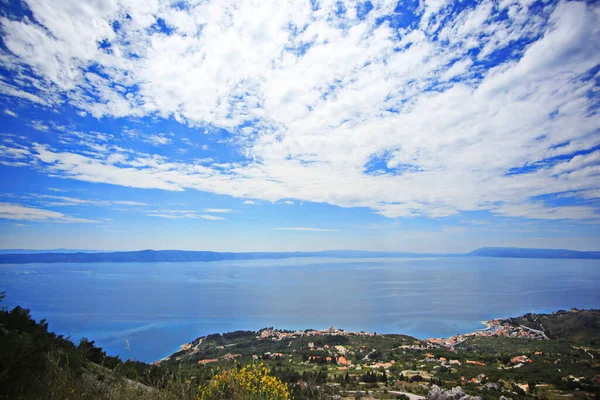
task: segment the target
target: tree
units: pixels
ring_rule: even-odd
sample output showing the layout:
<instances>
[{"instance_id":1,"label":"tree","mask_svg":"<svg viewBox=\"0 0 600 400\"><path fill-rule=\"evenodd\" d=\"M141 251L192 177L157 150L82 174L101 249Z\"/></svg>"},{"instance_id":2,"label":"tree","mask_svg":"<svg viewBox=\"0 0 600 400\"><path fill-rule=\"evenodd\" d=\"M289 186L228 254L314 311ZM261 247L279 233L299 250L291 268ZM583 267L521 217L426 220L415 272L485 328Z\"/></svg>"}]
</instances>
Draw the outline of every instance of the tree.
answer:
<instances>
[{"instance_id":1,"label":"tree","mask_svg":"<svg viewBox=\"0 0 600 400\"><path fill-rule=\"evenodd\" d=\"M529 381L528 384L528 389L529 393L535 393L535 389L536 383L535 381Z\"/></svg>"},{"instance_id":2,"label":"tree","mask_svg":"<svg viewBox=\"0 0 600 400\"><path fill-rule=\"evenodd\" d=\"M100 348L95 346L95 341L90 341L86 338L82 338L77 348L80 352L83 359L99 364L103 363L106 357L106 353Z\"/></svg>"},{"instance_id":3,"label":"tree","mask_svg":"<svg viewBox=\"0 0 600 400\"><path fill-rule=\"evenodd\" d=\"M382 371L380 376L379 379L380 382L387 383L388 381L387 375L385 371Z\"/></svg>"}]
</instances>

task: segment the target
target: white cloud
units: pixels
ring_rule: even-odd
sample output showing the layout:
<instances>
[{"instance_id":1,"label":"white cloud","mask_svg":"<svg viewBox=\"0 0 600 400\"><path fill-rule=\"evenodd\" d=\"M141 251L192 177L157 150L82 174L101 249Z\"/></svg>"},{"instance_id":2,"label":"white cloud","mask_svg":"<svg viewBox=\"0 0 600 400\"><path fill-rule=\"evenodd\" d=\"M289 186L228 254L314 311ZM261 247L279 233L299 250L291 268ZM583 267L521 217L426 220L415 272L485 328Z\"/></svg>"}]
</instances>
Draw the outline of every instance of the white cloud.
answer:
<instances>
[{"instance_id":1,"label":"white cloud","mask_svg":"<svg viewBox=\"0 0 600 400\"><path fill-rule=\"evenodd\" d=\"M48 102L38 96L22 90L20 90L0 80L0 93L2 94L19 98L43 105L48 105Z\"/></svg>"},{"instance_id":2,"label":"white cloud","mask_svg":"<svg viewBox=\"0 0 600 400\"><path fill-rule=\"evenodd\" d=\"M289 200L285 200L284 202L283 200L283 203L289 205L293 205L294 203L294 202Z\"/></svg>"},{"instance_id":3,"label":"white cloud","mask_svg":"<svg viewBox=\"0 0 600 400\"><path fill-rule=\"evenodd\" d=\"M159 146L169 144L173 141L169 137L163 133L159 133L161 134L149 135L146 137L145 141L155 146Z\"/></svg>"},{"instance_id":4,"label":"white cloud","mask_svg":"<svg viewBox=\"0 0 600 400\"><path fill-rule=\"evenodd\" d=\"M4 112L7 115L14 117L18 117L18 115L14 112L8 109L5 109Z\"/></svg>"},{"instance_id":5,"label":"white cloud","mask_svg":"<svg viewBox=\"0 0 600 400\"><path fill-rule=\"evenodd\" d=\"M148 204L143 202L131 201L113 201L112 203L121 205L140 206L147 206Z\"/></svg>"},{"instance_id":6,"label":"white cloud","mask_svg":"<svg viewBox=\"0 0 600 400\"><path fill-rule=\"evenodd\" d=\"M248 205L253 205L258 204L254 201L250 200L245 200L243 203L243 204Z\"/></svg>"},{"instance_id":7,"label":"white cloud","mask_svg":"<svg viewBox=\"0 0 600 400\"><path fill-rule=\"evenodd\" d=\"M38 199L47 205L55 207L62 206L80 206L84 205L101 206L121 205L132 206L147 206L148 204L143 202L129 201L102 200L85 198L77 198L73 197L38 194L31 194L30 197L34 199Z\"/></svg>"},{"instance_id":8,"label":"white cloud","mask_svg":"<svg viewBox=\"0 0 600 400\"><path fill-rule=\"evenodd\" d=\"M225 218L216 216L210 215L200 215L200 218L213 221L224 220L224 219Z\"/></svg>"},{"instance_id":9,"label":"white cloud","mask_svg":"<svg viewBox=\"0 0 600 400\"><path fill-rule=\"evenodd\" d=\"M99 222L94 220L73 217L67 216L59 212L37 208L24 206L19 204L9 203L0 203L0 219L21 220L44 222L78 223L88 223Z\"/></svg>"},{"instance_id":10,"label":"white cloud","mask_svg":"<svg viewBox=\"0 0 600 400\"><path fill-rule=\"evenodd\" d=\"M27 2L38 22L1 19L4 43L12 54L0 60L5 69L35 71L27 80L0 82L0 93L56 107L65 101L94 116L171 118L210 133L225 129L231 134L223 143L236 148L246 161L237 163L186 163L123 149L105 155L110 143L89 140L86 151L57 149L46 143L7 144L0 150L5 162L18 167L26 161L44 173L66 178L132 187L179 191L189 189L269 201L308 201L328 203L344 207L367 207L390 218L419 216L442 217L465 211L487 210L500 215L536 218L598 218L596 209L588 205L566 208L531 200L546 195L570 191L575 199L597 198L598 157L594 153L565 157L600 145L600 114L593 112L595 83L587 74L600 63L600 7L571 0L531 11L526 1L483 2L452 15L448 2L429 0L420 4L417 28L394 29L388 24L375 22L397 5L379 1L364 20L358 19L350 5L345 16L336 15L334 2L324 2L314 11L308 2L283 4L275 2L207 1L178 10L160 1L148 3L106 1L85 5L73 0ZM171 143L171 137L161 133L145 138L156 146ZM168 35L149 28L160 18L174 30ZM499 63L492 56L501 48L512 57ZM103 41L110 44L110 52L97 45ZM110 26L114 20L121 25L116 33ZM103 74L86 70L94 64ZM368 166L384 164L373 173ZM538 165L529 171L513 171Z\"/></svg>"},{"instance_id":11,"label":"white cloud","mask_svg":"<svg viewBox=\"0 0 600 400\"><path fill-rule=\"evenodd\" d=\"M173 214L168 214L154 213L150 213L146 215L148 216L161 218L168 219L182 219L191 218L188 216ZM194 217L190 217L193 218L197 218L195 215Z\"/></svg>"},{"instance_id":12,"label":"white cloud","mask_svg":"<svg viewBox=\"0 0 600 400\"><path fill-rule=\"evenodd\" d=\"M337 232L340 230L334 229L325 229L321 228L305 227L284 227L282 228L273 228L276 230L298 231L319 232Z\"/></svg>"},{"instance_id":13,"label":"white cloud","mask_svg":"<svg viewBox=\"0 0 600 400\"><path fill-rule=\"evenodd\" d=\"M231 209L217 208L208 208L204 210L204 212L211 213L228 213L233 211Z\"/></svg>"},{"instance_id":14,"label":"white cloud","mask_svg":"<svg viewBox=\"0 0 600 400\"><path fill-rule=\"evenodd\" d=\"M12 159L23 159L30 155L30 151L28 149L20 147L11 147L0 145L0 157Z\"/></svg>"},{"instance_id":15,"label":"white cloud","mask_svg":"<svg viewBox=\"0 0 600 400\"><path fill-rule=\"evenodd\" d=\"M469 71L469 67L472 65L472 61L468 58L456 62L448 69L441 75L441 80L446 81L454 78L464 74Z\"/></svg>"},{"instance_id":16,"label":"white cloud","mask_svg":"<svg viewBox=\"0 0 600 400\"><path fill-rule=\"evenodd\" d=\"M50 128L41 121L35 120L31 122L31 126L35 129L42 132L48 132Z\"/></svg>"},{"instance_id":17,"label":"white cloud","mask_svg":"<svg viewBox=\"0 0 600 400\"><path fill-rule=\"evenodd\" d=\"M198 212L191 210L170 210L165 209L161 210L153 210L147 213L148 216L174 220L181 219L203 219L207 220L214 221L224 220L226 218L205 214L199 214ZM212 211L205 210L205 212L210 212ZM224 212L222 211L216 211L219 212Z\"/></svg>"},{"instance_id":18,"label":"white cloud","mask_svg":"<svg viewBox=\"0 0 600 400\"><path fill-rule=\"evenodd\" d=\"M573 206L551 207L546 207L540 204L532 203L526 204L510 204L501 206L494 210L495 213L503 216L520 217L535 219L573 219L594 220L598 218L598 214L594 208L590 206Z\"/></svg>"}]
</instances>

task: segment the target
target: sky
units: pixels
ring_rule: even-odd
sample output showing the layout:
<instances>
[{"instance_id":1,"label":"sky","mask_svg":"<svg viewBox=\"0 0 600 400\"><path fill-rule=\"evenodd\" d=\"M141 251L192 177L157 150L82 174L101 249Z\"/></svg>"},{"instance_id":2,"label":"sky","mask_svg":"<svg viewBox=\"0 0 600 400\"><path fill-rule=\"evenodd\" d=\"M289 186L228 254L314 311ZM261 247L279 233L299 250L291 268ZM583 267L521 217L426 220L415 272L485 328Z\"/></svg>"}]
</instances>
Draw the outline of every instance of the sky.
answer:
<instances>
[{"instance_id":1,"label":"sky","mask_svg":"<svg viewBox=\"0 0 600 400\"><path fill-rule=\"evenodd\" d=\"M128 0L0 0L0 248L117 250L168 249L231 251L272 251L349 249L430 252L465 252L485 245L600 250L600 6L593 1L451 1L447 0L393 1L204 0L200 1Z\"/></svg>"}]
</instances>

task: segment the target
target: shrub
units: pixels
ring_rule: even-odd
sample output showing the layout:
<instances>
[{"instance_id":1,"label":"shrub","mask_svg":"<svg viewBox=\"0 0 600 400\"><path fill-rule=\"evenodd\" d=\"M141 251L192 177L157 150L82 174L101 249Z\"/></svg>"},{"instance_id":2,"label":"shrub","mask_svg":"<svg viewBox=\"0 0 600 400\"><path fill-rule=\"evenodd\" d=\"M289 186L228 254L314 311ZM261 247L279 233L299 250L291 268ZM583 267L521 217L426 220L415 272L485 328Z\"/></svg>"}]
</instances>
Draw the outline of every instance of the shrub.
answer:
<instances>
[{"instance_id":1,"label":"shrub","mask_svg":"<svg viewBox=\"0 0 600 400\"><path fill-rule=\"evenodd\" d=\"M289 392L287 386L279 379L269 374L269 370L262 364L250 364L240 368L234 368L221 371L216 375L205 385L199 387L198 400L252 400L256 399L273 400L285 400L289 399Z\"/></svg>"}]
</instances>

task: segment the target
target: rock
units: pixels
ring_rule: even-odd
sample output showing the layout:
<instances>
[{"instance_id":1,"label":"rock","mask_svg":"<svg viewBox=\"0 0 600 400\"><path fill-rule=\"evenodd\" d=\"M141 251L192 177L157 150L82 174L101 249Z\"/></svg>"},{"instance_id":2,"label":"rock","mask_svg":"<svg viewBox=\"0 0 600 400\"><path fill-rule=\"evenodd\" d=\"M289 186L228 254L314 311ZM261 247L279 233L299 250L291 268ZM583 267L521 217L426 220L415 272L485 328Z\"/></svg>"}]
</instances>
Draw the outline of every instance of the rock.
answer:
<instances>
[{"instance_id":1,"label":"rock","mask_svg":"<svg viewBox=\"0 0 600 400\"><path fill-rule=\"evenodd\" d=\"M500 385L497 383L495 383L489 382L482 386L481 390L494 390L498 391L500 389Z\"/></svg>"},{"instance_id":2,"label":"rock","mask_svg":"<svg viewBox=\"0 0 600 400\"><path fill-rule=\"evenodd\" d=\"M438 385L434 385L430 390L427 396L427 400L481 400L480 396L471 396L465 393L461 387L456 387L452 389L448 390L441 389Z\"/></svg>"}]
</instances>

